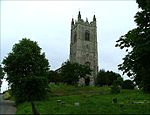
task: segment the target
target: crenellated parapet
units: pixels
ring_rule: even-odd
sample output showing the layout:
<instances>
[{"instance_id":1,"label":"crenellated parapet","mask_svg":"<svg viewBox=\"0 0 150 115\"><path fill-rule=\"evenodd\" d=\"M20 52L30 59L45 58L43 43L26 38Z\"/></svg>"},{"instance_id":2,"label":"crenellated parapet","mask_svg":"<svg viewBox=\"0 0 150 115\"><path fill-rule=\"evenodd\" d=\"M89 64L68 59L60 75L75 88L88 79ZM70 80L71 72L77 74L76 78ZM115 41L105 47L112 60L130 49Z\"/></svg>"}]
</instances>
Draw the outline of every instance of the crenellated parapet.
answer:
<instances>
[{"instance_id":1,"label":"crenellated parapet","mask_svg":"<svg viewBox=\"0 0 150 115\"><path fill-rule=\"evenodd\" d=\"M81 17L81 14L79 10L78 19L79 20L74 20L72 17L71 26L72 30L73 29L77 27L78 24L84 25L85 26L96 27L96 18L94 14L93 19L90 23L88 20L88 19L87 17L85 22Z\"/></svg>"}]
</instances>

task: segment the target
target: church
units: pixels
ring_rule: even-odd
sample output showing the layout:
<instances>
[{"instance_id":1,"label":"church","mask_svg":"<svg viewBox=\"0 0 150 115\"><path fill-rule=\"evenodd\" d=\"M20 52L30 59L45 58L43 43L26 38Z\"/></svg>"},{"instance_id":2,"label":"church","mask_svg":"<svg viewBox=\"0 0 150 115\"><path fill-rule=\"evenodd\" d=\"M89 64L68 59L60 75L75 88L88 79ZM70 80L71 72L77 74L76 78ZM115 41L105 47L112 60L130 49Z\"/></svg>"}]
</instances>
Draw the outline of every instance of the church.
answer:
<instances>
[{"instance_id":1,"label":"church","mask_svg":"<svg viewBox=\"0 0 150 115\"><path fill-rule=\"evenodd\" d=\"M75 63L75 62L80 64L89 66L90 67L92 71L90 76L86 76L89 78L89 85L93 86L95 83L96 78L98 71L98 57L97 40L97 31L96 18L94 14L93 19L90 23L86 17L86 21L85 21L81 18L81 14L79 10L77 21L72 18L71 25L71 33L70 50L70 61L71 63Z\"/></svg>"}]
</instances>

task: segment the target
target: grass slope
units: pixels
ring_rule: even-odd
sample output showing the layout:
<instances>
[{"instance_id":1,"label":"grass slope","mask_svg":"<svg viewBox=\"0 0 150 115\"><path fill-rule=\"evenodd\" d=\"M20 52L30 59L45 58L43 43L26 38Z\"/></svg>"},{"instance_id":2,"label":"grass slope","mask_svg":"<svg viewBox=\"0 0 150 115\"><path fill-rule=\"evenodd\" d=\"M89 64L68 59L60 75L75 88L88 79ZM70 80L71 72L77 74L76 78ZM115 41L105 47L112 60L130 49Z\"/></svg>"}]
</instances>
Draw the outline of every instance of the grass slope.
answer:
<instances>
[{"instance_id":1,"label":"grass slope","mask_svg":"<svg viewBox=\"0 0 150 115\"><path fill-rule=\"evenodd\" d=\"M122 90L120 94L110 94L110 88L108 87L81 87L62 85L50 85L51 91L51 93L49 93L49 98L44 101L36 101L35 103L36 107L40 114L150 114L150 94L144 94L141 92L137 90ZM17 108L17 114L31 114L31 104L27 102L26 102L22 104L20 104ZM118 101L116 105L112 103L112 99L114 98L116 97ZM139 103L141 102L146 102L144 103Z\"/></svg>"}]
</instances>

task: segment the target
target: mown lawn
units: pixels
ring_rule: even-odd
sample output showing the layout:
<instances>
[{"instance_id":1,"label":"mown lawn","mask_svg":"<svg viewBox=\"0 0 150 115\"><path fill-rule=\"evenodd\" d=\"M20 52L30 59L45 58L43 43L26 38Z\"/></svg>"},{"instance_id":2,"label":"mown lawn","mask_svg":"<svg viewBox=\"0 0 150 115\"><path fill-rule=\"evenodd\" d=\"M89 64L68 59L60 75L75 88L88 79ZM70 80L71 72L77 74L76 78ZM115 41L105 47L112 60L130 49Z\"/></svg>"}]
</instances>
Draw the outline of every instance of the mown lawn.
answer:
<instances>
[{"instance_id":1,"label":"mown lawn","mask_svg":"<svg viewBox=\"0 0 150 115\"><path fill-rule=\"evenodd\" d=\"M150 94L145 94L140 91L136 90L121 90L121 94L110 94L110 88L108 87L79 87L75 86L59 85L50 85L51 92L48 97L45 101L36 101L35 104L37 109L40 114L150 114ZM27 102L24 103L17 106L17 114L32 114L31 104ZM113 98L117 98L117 103L115 104L111 103Z\"/></svg>"}]
</instances>

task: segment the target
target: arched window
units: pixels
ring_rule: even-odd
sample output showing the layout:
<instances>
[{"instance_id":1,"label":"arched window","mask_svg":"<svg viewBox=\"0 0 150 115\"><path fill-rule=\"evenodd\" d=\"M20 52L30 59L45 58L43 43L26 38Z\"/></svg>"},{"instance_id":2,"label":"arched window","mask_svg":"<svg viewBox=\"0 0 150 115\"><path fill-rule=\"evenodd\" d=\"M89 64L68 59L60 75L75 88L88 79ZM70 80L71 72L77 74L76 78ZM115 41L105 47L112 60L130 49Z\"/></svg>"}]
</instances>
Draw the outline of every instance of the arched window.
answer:
<instances>
[{"instance_id":1,"label":"arched window","mask_svg":"<svg viewBox=\"0 0 150 115\"><path fill-rule=\"evenodd\" d=\"M77 40L77 33L75 31L74 36L74 44Z\"/></svg>"},{"instance_id":2,"label":"arched window","mask_svg":"<svg viewBox=\"0 0 150 115\"><path fill-rule=\"evenodd\" d=\"M87 29L85 32L85 41L90 41L90 33Z\"/></svg>"}]
</instances>

